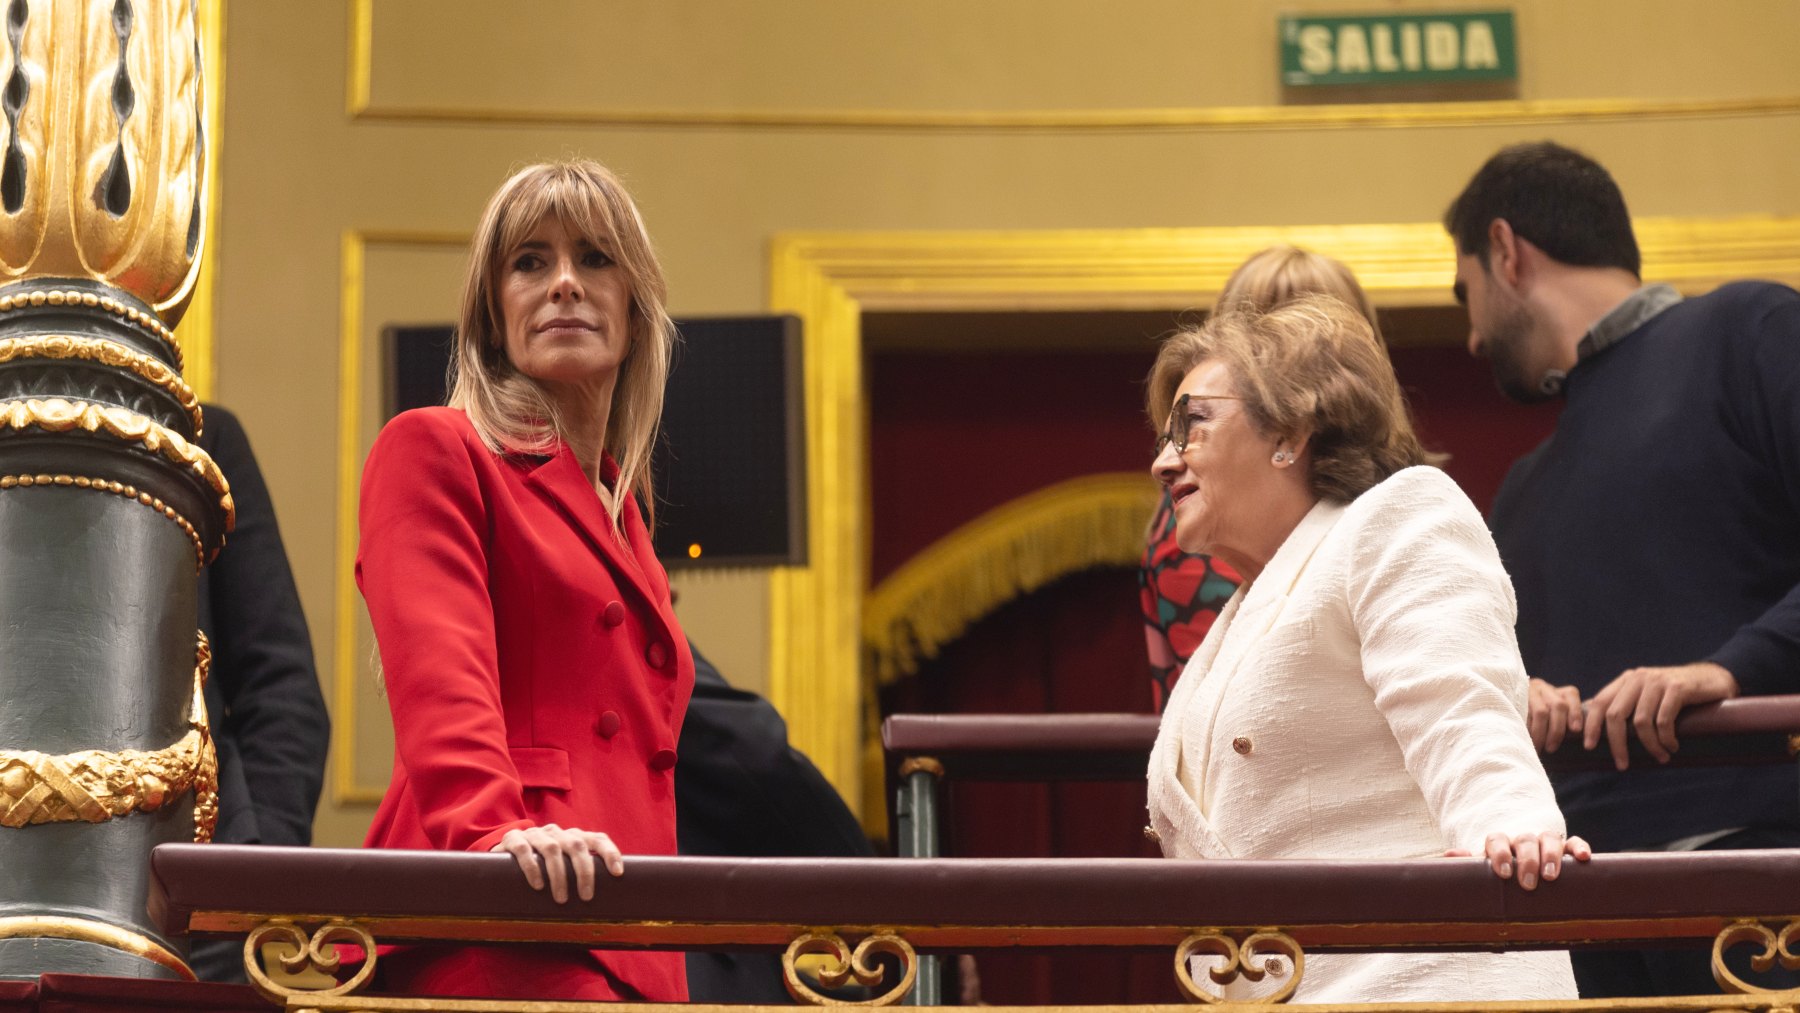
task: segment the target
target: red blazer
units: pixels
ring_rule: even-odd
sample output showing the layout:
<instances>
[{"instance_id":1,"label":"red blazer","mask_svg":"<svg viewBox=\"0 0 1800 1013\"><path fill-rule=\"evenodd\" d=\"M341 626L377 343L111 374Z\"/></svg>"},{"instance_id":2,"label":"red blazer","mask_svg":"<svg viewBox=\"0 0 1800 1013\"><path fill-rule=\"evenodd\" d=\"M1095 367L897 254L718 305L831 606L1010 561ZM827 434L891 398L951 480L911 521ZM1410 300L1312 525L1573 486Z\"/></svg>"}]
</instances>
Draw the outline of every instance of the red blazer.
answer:
<instances>
[{"instance_id":1,"label":"red blazer","mask_svg":"<svg viewBox=\"0 0 1800 1013\"><path fill-rule=\"evenodd\" d=\"M397 738L393 775L365 843L370 847L486 851L511 829L546 823L607 832L627 856L676 853L673 772L676 746L694 675L691 653L673 613L667 580L634 503L627 501L617 536L591 483L566 446L551 458L490 452L459 409L429 408L403 413L384 427L367 461L362 481L357 579L373 622ZM595 951L593 961L493 950L434 951L432 971L407 990L500 995L511 982L528 998L619 998L613 978L651 1002L687 999L682 954ZM593 907L604 910L604 870Z\"/></svg>"}]
</instances>

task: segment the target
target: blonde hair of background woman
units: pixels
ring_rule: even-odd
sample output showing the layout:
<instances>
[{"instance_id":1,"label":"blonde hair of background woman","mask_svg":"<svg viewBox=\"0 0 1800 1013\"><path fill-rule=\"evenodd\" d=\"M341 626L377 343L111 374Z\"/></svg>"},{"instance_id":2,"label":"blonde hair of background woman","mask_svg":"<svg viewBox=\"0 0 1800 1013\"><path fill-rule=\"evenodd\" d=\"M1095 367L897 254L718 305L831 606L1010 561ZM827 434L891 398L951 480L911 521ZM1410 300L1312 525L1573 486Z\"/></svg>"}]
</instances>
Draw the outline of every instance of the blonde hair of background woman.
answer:
<instances>
[{"instance_id":1,"label":"blonde hair of background woman","mask_svg":"<svg viewBox=\"0 0 1800 1013\"><path fill-rule=\"evenodd\" d=\"M1331 296L1360 312L1370 325L1378 342L1382 336L1376 313L1364 290L1349 267L1337 259L1283 243L1264 249L1247 258L1228 278L1215 307L1215 313L1231 309L1250 309L1263 313L1303 296L1318 294Z\"/></svg>"},{"instance_id":2,"label":"blonde hair of background woman","mask_svg":"<svg viewBox=\"0 0 1800 1013\"><path fill-rule=\"evenodd\" d=\"M641 492L647 525L653 528L655 503L651 458L677 333L666 311L666 281L638 209L616 175L590 159L534 164L511 175L490 199L472 241L464 282L447 405L464 411L479 436L492 452L546 452L581 426L564 418L541 384L515 370L505 350L505 326L498 300L498 277L506 258L542 221L554 217L618 263L628 278L631 296L628 347L615 388L602 449L612 454L620 469L608 512L616 529L626 499Z\"/></svg>"}]
</instances>

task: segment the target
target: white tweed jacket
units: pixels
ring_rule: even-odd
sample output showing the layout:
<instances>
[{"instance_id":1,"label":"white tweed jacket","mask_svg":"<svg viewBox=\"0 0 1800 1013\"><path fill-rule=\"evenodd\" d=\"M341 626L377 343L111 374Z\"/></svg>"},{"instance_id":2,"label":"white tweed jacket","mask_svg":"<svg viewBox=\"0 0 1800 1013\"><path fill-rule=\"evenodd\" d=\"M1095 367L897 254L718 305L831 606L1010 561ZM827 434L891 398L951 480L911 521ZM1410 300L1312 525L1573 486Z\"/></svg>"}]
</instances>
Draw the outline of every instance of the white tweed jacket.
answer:
<instances>
[{"instance_id":1,"label":"white tweed jacket","mask_svg":"<svg viewBox=\"0 0 1800 1013\"><path fill-rule=\"evenodd\" d=\"M1527 681L1514 636L1516 601L1487 529L1462 491L1437 468L1414 467L1397 473L1347 505L1320 502L1288 537L1260 575L1231 599L1184 671L1165 711L1149 767L1148 814L1167 857L1226 859L1431 859L1454 847L1480 854L1487 834L1562 831L1565 825L1525 725ZM1296 1002L1572 998L1577 994L1564 953L1311 956Z\"/></svg>"}]
</instances>

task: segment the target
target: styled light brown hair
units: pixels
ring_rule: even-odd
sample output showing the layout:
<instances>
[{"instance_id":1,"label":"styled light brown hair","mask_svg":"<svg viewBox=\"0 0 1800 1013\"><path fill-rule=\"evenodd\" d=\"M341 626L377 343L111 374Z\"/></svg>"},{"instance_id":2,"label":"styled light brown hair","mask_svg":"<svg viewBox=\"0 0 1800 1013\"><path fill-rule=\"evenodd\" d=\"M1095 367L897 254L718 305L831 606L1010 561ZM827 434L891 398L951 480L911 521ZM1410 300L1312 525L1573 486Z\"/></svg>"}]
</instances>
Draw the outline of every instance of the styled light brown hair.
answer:
<instances>
[{"instance_id":1,"label":"styled light brown hair","mask_svg":"<svg viewBox=\"0 0 1800 1013\"><path fill-rule=\"evenodd\" d=\"M548 452L570 433L572 420L561 418L556 405L538 381L519 372L507 357L497 280L507 257L544 220L554 218L610 257L624 270L630 288L629 345L614 390L603 448L620 466L609 513L616 528L627 498L641 492L647 523L653 526L655 497L651 461L676 334L665 308L666 280L638 210L616 175L590 159L535 164L514 173L492 196L478 224L467 261L447 404L464 412L491 451Z\"/></svg>"},{"instance_id":2,"label":"styled light brown hair","mask_svg":"<svg viewBox=\"0 0 1800 1013\"><path fill-rule=\"evenodd\" d=\"M1331 296L1313 295L1295 299L1265 313L1240 307L1217 313L1200 326L1181 329L1165 340L1149 378L1147 408L1154 427L1166 420L1181 380L1195 367L1211 359L1224 363L1251 423L1265 436L1310 437L1312 491L1323 499L1346 503L1404 467L1435 462L1419 443L1390 361L1370 322L1356 310Z\"/></svg>"},{"instance_id":3,"label":"styled light brown hair","mask_svg":"<svg viewBox=\"0 0 1800 1013\"><path fill-rule=\"evenodd\" d=\"M1257 252L1244 261L1228 278L1216 304L1216 311L1243 309L1265 312L1303 296L1317 294L1332 296L1360 312L1368 322L1379 341L1382 337L1376 313L1364 290L1349 267L1337 259L1291 245L1281 244Z\"/></svg>"}]
</instances>

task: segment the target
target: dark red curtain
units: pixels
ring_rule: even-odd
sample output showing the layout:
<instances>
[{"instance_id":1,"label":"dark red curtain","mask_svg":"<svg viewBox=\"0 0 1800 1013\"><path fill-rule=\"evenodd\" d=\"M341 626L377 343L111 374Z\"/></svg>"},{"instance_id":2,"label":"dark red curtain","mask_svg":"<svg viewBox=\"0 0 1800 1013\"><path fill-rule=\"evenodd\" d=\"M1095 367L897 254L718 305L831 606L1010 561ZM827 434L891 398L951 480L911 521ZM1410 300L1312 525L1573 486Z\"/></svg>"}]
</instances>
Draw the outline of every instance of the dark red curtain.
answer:
<instances>
[{"instance_id":1,"label":"dark red curtain","mask_svg":"<svg viewBox=\"0 0 1800 1013\"><path fill-rule=\"evenodd\" d=\"M1059 482L1096 473L1143 470L1146 478L1153 438L1144 420L1142 382L1151 362L1149 351L1087 352L1032 356L1004 353L874 355L869 359L870 477L873 524L871 581L877 583L922 549L986 511Z\"/></svg>"}]
</instances>

